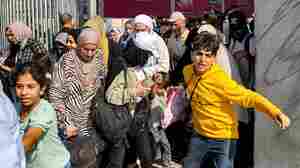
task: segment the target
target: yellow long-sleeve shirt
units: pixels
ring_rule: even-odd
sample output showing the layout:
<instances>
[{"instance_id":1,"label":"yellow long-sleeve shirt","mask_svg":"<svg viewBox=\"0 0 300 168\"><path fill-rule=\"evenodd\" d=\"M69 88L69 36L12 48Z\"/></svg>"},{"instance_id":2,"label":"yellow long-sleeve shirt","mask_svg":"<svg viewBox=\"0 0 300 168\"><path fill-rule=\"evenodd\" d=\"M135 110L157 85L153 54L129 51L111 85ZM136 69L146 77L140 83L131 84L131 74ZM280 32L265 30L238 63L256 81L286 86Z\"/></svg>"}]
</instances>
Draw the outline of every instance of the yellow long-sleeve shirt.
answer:
<instances>
[{"instance_id":1,"label":"yellow long-sleeve shirt","mask_svg":"<svg viewBox=\"0 0 300 168\"><path fill-rule=\"evenodd\" d=\"M192 111L192 118L193 126L197 133L208 138L223 139L236 139L239 137L238 132L238 127L237 116L233 109L233 104L236 103L246 108L254 108L258 111L266 113L273 119L282 111L274 105L268 100L259 94L245 88L234 81L215 63L209 70L199 77L194 72L193 65L187 65L183 71L185 81L188 87L188 92L191 93L196 84L197 80L201 78L198 83L194 92L191 103Z\"/></svg>"}]
</instances>

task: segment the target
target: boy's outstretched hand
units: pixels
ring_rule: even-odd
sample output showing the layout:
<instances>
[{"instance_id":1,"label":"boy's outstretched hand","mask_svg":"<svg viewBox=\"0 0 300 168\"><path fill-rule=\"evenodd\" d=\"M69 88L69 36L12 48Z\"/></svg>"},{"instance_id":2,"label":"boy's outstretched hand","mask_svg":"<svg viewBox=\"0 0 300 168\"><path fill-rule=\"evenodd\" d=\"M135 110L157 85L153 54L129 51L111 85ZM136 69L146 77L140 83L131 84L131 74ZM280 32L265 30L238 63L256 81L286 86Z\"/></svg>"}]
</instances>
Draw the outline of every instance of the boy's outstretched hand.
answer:
<instances>
[{"instance_id":1,"label":"boy's outstretched hand","mask_svg":"<svg viewBox=\"0 0 300 168\"><path fill-rule=\"evenodd\" d=\"M290 124L290 120L288 116L283 113L281 113L277 115L275 119L276 123L280 126L281 129L286 129L288 128Z\"/></svg>"}]
</instances>

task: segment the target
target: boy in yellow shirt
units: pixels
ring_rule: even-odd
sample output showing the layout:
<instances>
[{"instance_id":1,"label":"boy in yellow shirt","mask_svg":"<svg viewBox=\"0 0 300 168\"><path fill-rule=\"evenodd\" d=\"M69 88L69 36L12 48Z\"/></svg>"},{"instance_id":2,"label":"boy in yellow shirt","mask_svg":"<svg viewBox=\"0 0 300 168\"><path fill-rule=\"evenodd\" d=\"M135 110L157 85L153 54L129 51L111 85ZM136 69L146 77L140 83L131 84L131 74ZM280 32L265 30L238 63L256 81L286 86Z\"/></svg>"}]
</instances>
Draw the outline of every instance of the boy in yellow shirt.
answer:
<instances>
[{"instance_id":1,"label":"boy in yellow shirt","mask_svg":"<svg viewBox=\"0 0 300 168\"><path fill-rule=\"evenodd\" d=\"M236 150L236 141L239 137L238 132L238 125L237 116L233 109L233 104L236 103L246 108L253 108L266 114L279 124L282 129L286 129L290 123L290 119L268 100L259 94L243 87L230 78L216 63L216 54L218 50L220 42L217 36L214 35L207 32L203 32L195 36L193 43L192 56L193 63L185 67L183 72L188 91L191 100L192 118L194 133L191 139L190 146L190 150L184 162L184 168L198 168L202 166L205 161L211 161L218 168L232 168Z\"/></svg>"}]
</instances>

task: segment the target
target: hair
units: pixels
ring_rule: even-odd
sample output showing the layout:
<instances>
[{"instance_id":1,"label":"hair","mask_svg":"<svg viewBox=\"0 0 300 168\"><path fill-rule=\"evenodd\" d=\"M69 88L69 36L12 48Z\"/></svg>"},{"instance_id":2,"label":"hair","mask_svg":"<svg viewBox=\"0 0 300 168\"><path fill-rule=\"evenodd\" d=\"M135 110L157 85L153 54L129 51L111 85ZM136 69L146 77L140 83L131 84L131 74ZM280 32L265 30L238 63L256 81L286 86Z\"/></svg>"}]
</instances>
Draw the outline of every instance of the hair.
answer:
<instances>
[{"instance_id":1,"label":"hair","mask_svg":"<svg viewBox=\"0 0 300 168\"><path fill-rule=\"evenodd\" d=\"M9 31L10 29L11 28L7 27L5 28L5 32Z\"/></svg>"},{"instance_id":2,"label":"hair","mask_svg":"<svg viewBox=\"0 0 300 168\"><path fill-rule=\"evenodd\" d=\"M52 73L54 65L53 67L53 65L50 59L49 54L50 53L37 53L33 55L33 60L31 64L32 64L32 66L40 68L44 73Z\"/></svg>"},{"instance_id":3,"label":"hair","mask_svg":"<svg viewBox=\"0 0 300 168\"><path fill-rule=\"evenodd\" d=\"M82 136L78 138L77 139L74 143L74 149L70 152L72 163L73 164L72 167L81 168L92 168L97 167L96 165L98 164L97 159L97 148L98 144L101 145L97 142L100 141L97 135L92 135L92 138L88 136Z\"/></svg>"},{"instance_id":4,"label":"hair","mask_svg":"<svg viewBox=\"0 0 300 168\"><path fill-rule=\"evenodd\" d=\"M170 80L169 79L169 74L165 72L160 71L160 72L157 73L160 75L161 75L163 84L163 88L166 88L169 84ZM155 76L153 76L152 80L155 82L157 82L155 78Z\"/></svg>"},{"instance_id":5,"label":"hair","mask_svg":"<svg viewBox=\"0 0 300 168\"><path fill-rule=\"evenodd\" d=\"M73 19L71 14L69 13L63 13L60 17L60 24L63 25L67 23L72 21L72 19Z\"/></svg>"},{"instance_id":6,"label":"hair","mask_svg":"<svg viewBox=\"0 0 300 168\"><path fill-rule=\"evenodd\" d=\"M229 21L230 25L230 29L233 31L236 31L240 29L245 29L247 27L247 23L245 14L237 8L232 8L234 9L231 9L227 11L226 10L225 16L228 16ZM232 21L235 20L235 22Z\"/></svg>"},{"instance_id":7,"label":"hair","mask_svg":"<svg viewBox=\"0 0 300 168\"><path fill-rule=\"evenodd\" d=\"M132 19L130 19L126 21L124 25L129 25L127 24L134 25L134 20Z\"/></svg>"},{"instance_id":8,"label":"hair","mask_svg":"<svg viewBox=\"0 0 300 168\"><path fill-rule=\"evenodd\" d=\"M40 87L43 88L47 88L47 86L49 82L49 78L47 77L47 73L43 68L39 66L35 66L32 64L27 64L18 68L15 74L16 80L21 76L27 74L27 73L31 74L32 78L39 83Z\"/></svg>"},{"instance_id":9,"label":"hair","mask_svg":"<svg viewBox=\"0 0 300 168\"><path fill-rule=\"evenodd\" d=\"M74 39L77 44L77 39L80 33L80 30L72 29L67 29L63 31L61 31L67 33L68 35L73 36Z\"/></svg>"},{"instance_id":10,"label":"hair","mask_svg":"<svg viewBox=\"0 0 300 168\"><path fill-rule=\"evenodd\" d=\"M194 51L203 50L212 52L213 55L216 55L219 48L221 42L218 36L205 31L206 32L201 32L201 33L196 35L193 40L192 43L192 51Z\"/></svg>"}]
</instances>

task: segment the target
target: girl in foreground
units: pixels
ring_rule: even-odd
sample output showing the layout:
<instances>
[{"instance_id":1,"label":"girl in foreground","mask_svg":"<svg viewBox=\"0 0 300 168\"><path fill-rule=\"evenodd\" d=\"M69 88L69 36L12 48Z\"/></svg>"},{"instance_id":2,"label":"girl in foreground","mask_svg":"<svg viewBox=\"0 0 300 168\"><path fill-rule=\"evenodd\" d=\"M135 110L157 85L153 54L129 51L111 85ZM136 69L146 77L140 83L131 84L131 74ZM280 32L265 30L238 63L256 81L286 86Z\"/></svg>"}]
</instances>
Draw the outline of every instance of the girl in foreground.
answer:
<instances>
[{"instance_id":1,"label":"girl in foreground","mask_svg":"<svg viewBox=\"0 0 300 168\"><path fill-rule=\"evenodd\" d=\"M20 107L18 111L20 115L21 125L21 133L23 134L22 141L26 154L26 168L46 168L50 167L63 168L69 168L70 166L69 161L70 157L68 152L60 140L58 136L57 122L56 117L56 113L52 107L47 101L42 98L45 92L47 84L47 80L46 75L41 68L39 68L36 66L25 66L16 72L16 94L19 99L19 103Z\"/></svg>"}]
</instances>

